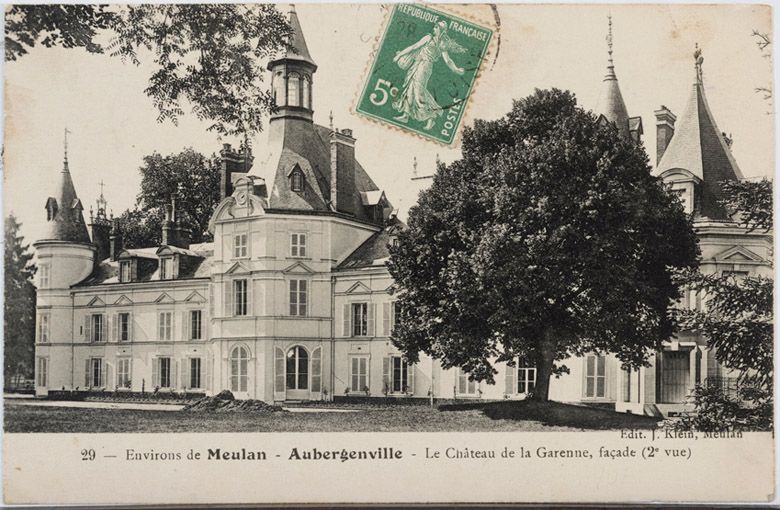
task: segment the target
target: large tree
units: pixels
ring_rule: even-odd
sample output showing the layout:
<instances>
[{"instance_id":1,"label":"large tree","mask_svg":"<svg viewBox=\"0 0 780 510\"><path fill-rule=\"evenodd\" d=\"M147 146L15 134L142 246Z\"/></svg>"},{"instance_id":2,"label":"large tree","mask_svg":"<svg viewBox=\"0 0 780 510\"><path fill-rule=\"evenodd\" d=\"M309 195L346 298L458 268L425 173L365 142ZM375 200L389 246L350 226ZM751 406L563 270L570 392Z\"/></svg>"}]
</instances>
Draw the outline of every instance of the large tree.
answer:
<instances>
[{"instance_id":1,"label":"large tree","mask_svg":"<svg viewBox=\"0 0 780 510\"><path fill-rule=\"evenodd\" d=\"M19 231L21 225L12 213L6 218L5 225L4 327L4 381L6 386L19 377L31 377L33 372L35 331L36 290L32 280L36 270L33 260L33 256Z\"/></svg>"},{"instance_id":2,"label":"large tree","mask_svg":"<svg viewBox=\"0 0 780 510\"><path fill-rule=\"evenodd\" d=\"M394 278L401 307L401 319L392 340L413 363L422 351L440 360L445 368L459 366L477 380L494 381L495 363L519 361L537 368L536 400L548 400L550 376L567 370L560 360L589 352L614 353L627 367L645 365L649 354L675 332L674 317L667 312L681 294L671 278L670 268L695 267L699 250L692 226L679 201L650 172L647 155L641 146L620 136L612 125L601 125L593 114L578 107L572 93L554 90L539 91L517 102L505 117L495 121L479 121L464 131L462 158L450 165L439 165L431 187L419 195L419 203L409 211L408 229L399 235L398 244L391 247L389 270Z\"/></svg>"},{"instance_id":3,"label":"large tree","mask_svg":"<svg viewBox=\"0 0 780 510\"><path fill-rule=\"evenodd\" d=\"M165 156L157 153L144 157L143 164L139 169L142 176L141 189L137 197L136 207L119 215L119 226L123 236L125 246L131 248L155 246L161 244L161 231L165 207L175 201L177 215L184 226L191 230L191 239L193 243L210 241L212 237L208 230L208 223L219 200L219 159L214 155L207 157L188 148L179 153Z\"/></svg>"},{"instance_id":4,"label":"large tree","mask_svg":"<svg viewBox=\"0 0 780 510\"><path fill-rule=\"evenodd\" d=\"M145 61L153 62L155 69L144 92L151 98L159 113L158 120L175 122L184 112L185 104L189 104L194 114L211 123L209 129L228 135L246 135L261 130L261 118L273 106L272 93L262 86L264 71L262 60L288 45L291 31L285 16L271 4L146 4L115 6L68 4L13 5L6 10L5 43L5 58L7 63L23 57L38 44L47 47L82 48L91 53L100 54L108 47L110 55L138 65Z\"/></svg>"}]
</instances>

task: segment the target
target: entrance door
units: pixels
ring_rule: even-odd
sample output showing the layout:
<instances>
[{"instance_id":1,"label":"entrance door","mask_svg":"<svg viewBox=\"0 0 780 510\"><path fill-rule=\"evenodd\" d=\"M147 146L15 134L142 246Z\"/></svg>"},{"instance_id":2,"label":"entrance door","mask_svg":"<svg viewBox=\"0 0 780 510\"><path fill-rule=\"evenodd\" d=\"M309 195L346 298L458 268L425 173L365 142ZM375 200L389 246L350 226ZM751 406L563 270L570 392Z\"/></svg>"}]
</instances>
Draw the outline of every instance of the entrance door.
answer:
<instances>
[{"instance_id":1,"label":"entrance door","mask_svg":"<svg viewBox=\"0 0 780 510\"><path fill-rule=\"evenodd\" d=\"M685 401L690 390L690 351L664 351L662 354L661 373L660 396L659 402L664 403L680 403Z\"/></svg>"},{"instance_id":2,"label":"entrance door","mask_svg":"<svg viewBox=\"0 0 780 510\"><path fill-rule=\"evenodd\" d=\"M309 373L309 357L306 349L301 346L294 346L287 351L286 356L286 399L291 400L307 400L310 398Z\"/></svg>"}]
</instances>

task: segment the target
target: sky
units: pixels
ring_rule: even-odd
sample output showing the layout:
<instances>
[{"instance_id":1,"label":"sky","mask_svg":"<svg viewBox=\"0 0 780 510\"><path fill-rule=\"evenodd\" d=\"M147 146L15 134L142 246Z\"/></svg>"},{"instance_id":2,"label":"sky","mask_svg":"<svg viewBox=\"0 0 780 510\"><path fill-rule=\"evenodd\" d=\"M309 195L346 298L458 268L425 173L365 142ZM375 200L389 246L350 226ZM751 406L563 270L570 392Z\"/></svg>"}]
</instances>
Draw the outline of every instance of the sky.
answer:
<instances>
[{"instance_id":1,"label":"sky","mask_svg":"<svg viewBox=\"0 0 780 510\"><path fill-rule=\"evenodd\" d=\"M556 87L573 91L584 108L596 108L607 63L607 15L612 13L615 67L629 115L643 117L645 146L655 164L655 111L663 104L680 117L694 81L693 44L698 43L704 55L704 83L708 101L719 128L734 137L733 153L745 177L772 176L774 168L774 124L770 105L753 89L772 84L771 62L757 50L751 31L771 32L770 7L745 5L498 5L500 52L489 55L469 102L465 121L500 118L511 109L512 100L526 96L538 88ZM22 223L22 234L31 242L42 232L45 199L53 193L63 161L63 130L69 128L69 167L86 215L100 193L100 180L110 208L117 214L133 205L139 189L141 158L154 152L169 154L189 147L206 154L218 152L223 142L236 144L239 140L221 139L190 113L182 117L177 125L159 122L151 101L143 92L153 67L129 65L107 55L93 55L79 49L35 48L19 60L5 64L4 214L12 211ZM446 147L390 129L352 113L376 39L380 35L387 8L376 4L297 4L296 8L311 55L319 66L314 81L315 122L326 126L332 110L335 128L351 128L356 139L356 156L404 218L423 183L413 180L413 158L418 158L418 175L431 174L437 156L447 163L460 157L458 146ZM266 138L262 132L252 141L257 161L262 161ZM495 20L488 6L470 6L473 17Z\"/></svg>"}]
</instances>

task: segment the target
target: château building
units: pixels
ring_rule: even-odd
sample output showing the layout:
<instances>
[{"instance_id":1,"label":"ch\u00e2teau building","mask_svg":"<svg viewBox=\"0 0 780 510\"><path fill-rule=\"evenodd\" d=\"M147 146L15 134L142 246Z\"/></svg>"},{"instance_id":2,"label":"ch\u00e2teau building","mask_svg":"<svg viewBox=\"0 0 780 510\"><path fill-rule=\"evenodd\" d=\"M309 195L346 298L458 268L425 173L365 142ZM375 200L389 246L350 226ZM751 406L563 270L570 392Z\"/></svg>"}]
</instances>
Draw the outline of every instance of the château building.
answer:
<instances>
[{"instance_id":1,"label":"ch\u00e2teau building","mask_svg":"<svg viewBox=\"0 0 780 510\"><path fill-rule=\"evenodd\" d=\"M192 244L173 203L167 208L160 247L124 248L121 233L108 217L102 195L88 225L71 176L66 152L57 193L46 201L46 234L34 243L39 263L37 282L36 394L42 397L55 390L183 391L213 394L228 388L238 397L272 402L331 399L340 396L398 396L450 398L521 398L535 387L535 368L500 365L496 385L474 382L458 369L443 370L438 362L424 356L411 366L389 341L397 316L387 269L388 247L404 224L394 216L392 202L371 178L355 156L356 138L352 131L313 123L315 65L294 9L289 14L293 32L291 48L268 64L273 94L279 107L269 120L267 156L256 162L248 146L235 149L226 143L221 151L220 200L210 221L213 243ZM770 273L770 240L766 234L741 230L718 204L720 180L742 177L706 102L699 64L689 103L675 131L676 116L663 106L657 113L658 174L678 191L696 221L705 272ZM571 373L551 382L551 399L615 404L619 410L653 413L680 405L695 382L722 373L702 337L686 333L670 341L649 367L628 374L612 356L596 353L567 361ZM642 124L640 117L629 117L612 61L610 56L599 113L622 134L641 144ZM684 306L701 306L701 298L687 293Z\"/></svg>"}]
</instances>

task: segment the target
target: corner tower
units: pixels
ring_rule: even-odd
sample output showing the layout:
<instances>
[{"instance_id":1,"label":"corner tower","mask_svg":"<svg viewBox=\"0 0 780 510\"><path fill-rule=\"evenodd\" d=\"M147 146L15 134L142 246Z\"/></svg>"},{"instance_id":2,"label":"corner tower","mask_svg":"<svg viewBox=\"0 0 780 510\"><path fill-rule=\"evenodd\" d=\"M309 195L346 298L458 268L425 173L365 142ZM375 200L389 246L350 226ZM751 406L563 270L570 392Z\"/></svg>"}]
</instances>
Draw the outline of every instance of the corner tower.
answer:
<instances>
[{"instance_id":1,"label":"corner tower","mask_svg":"<svg viewBox=\"0 0 780 510\"><path fill-rule=\"evenodd\" d=\"M608 60L607 71L603 81L602 90L597 107L595 111L602 121L612 123L617 129L620 135L624 137L630 137L635 141L640 141L643 131L641 117L630 118L621 92L616 74L613 58L613 46L612 19L610 14L608 18L608 33L606 38L608 49Z\"/></svg>"}]
</instances>

